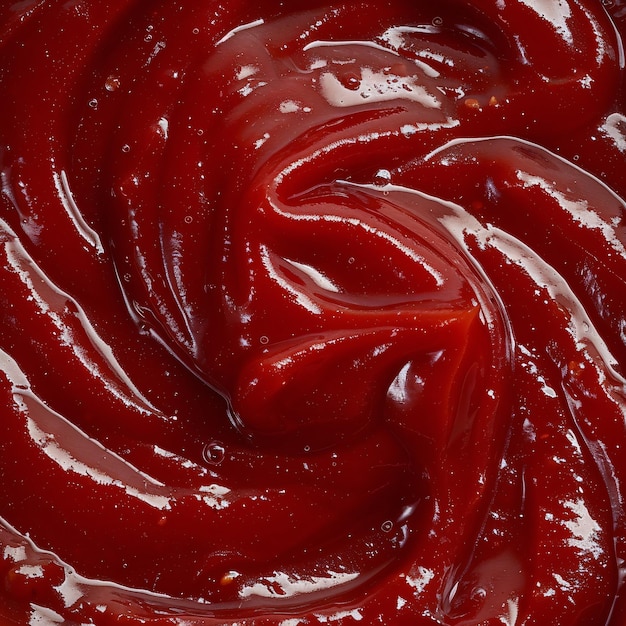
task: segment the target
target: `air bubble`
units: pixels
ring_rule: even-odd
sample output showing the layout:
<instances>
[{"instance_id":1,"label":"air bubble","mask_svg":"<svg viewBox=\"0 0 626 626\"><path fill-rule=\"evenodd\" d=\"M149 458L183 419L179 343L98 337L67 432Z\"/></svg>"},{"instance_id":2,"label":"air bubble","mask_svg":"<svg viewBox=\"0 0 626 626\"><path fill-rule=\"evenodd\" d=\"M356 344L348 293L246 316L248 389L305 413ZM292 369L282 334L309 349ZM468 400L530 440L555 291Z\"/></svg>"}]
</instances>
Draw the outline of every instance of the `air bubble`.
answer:
<instances>
[{"instance_id":1,"label":"air bubble","mask_svg":"<svg viewBox=\"0 0 626 626\"><path fill-rule=\"evenodd\" d=\"M393 523L391 520L387 520L383 522L381 526L381 530L386 533L390 532L393 528Z\"/></svg>"},{"instance_id":2,"label":"air bubble","mask_svg":"<svg viewBox=\"0 0 626 626\"><path fill-rule=\"evenodd\" d=\"M199 34L200 30L198 27L196 27L192 29L192 33L195 35Z\"/></svg>"},{"instance_id":3,"label":"air bubble","mask_svg":"<svg viewBox=\"0 0 626 626\"><path fill-rule=\"evenodd\" d=\"M122 152L126 153L130 152L130 146L128 144L124 144L121 149L122 149Z\"/></svg>"},{"instance_id":4,"label":"air bubble","mask_svg":"<svg viewBox=\"0 0 626 626\"><path fill-rule=\"evenodd\" d=\"M433 26L441 26L443 23L443 18L439 17L441 16L437 16L433 18L432 22Z\"/></svg>"},{"instance_id":5,"label":"air bubble","mask_svg":"<svg viewBox=\"0 0 626 626\"><path fill-rule=\"evenodd\" d=\"M264 336L261 336L259 340L261 344L266 345L269 343L269 339L267 336L263 335Z\"/></svg>"},{"instance_id":6,"label":"air bubble","mask_svg":"<svg viewBox=\"0 0 626 626\"><path fill-rule=\"evenodd\" d=\"M224 586L232 584L236 578L237 578L241 575L238 571L230 570L223 575L220 579L220 585Z\"/></svg>"},{"instance_id":7,"label":"air bubble","mask_svg":"<svg viewBox=\"0 0 626 626\"><path fill-rule=\"evenodd\" d=\"M189 215L188 215L184 217L184 222L187 224L191 224L193 221L193 216Z\"/></svg>"},{"instance_id":8,"label":"air bubble","mask_svg":"<svg viewBox=\"0 0 626 626\"><path fill-rule=\"evenodd\" d=\"M487 597L487 591L483 588L481 587L477 587L473 589L472 594L471 594L473 598L483 599Z\"/></svg>"},{"instance_id":9,"label":"air bubble","mask_svg":"<svg viewBox=\"0 0 626 626\"><path fill-rule=\"evenodd\" d=\"M355 258L353 257L349 257L347 261L349 265L350 264L351 265L355 263Z\"/></svg>"},{"instance_id":10,"label":"air bubble","mask_svg":"<svg viewBox=\"0 0 626 626\"><path fill-rule=\"evenodd\" d=\"M116 91L121 85L120 79L115 76L109 76L105 82L105 89L110 92Z\"/></svg>"},{"instance_id":11,"label":"air bubble","mask_svg":"<svg viewBox=\"0 0 626 626\"><path fill-rule=\"evenodd\" d=\"M214 465L219 465L224 460L225 456L225 448L220 442L214 441L205 445L202 454L203 459L207 464Z\"/></svg>"},{"instance_id":12,"label":"air bubble","mask_svg":"<svg viewBox=\"0 0 626 626\"><path fill-rule=\"evenodd\" d=\"M89 101L89 107L96 109L98 105L98 103L97 99L94 98Z\"/></svg>"},{"instance_id":13,"label":"air bubble","mask_svg":"<svg viewBox=\"0 0 626 626\"><path fill-rule=\"evenodd\" d=\"M391 179L391 171L384 169L382 169L377 171L374 177L374 183L377 185L384 185L390 183Z\"/></svg>"},{"instance_id":14,"label":"air bubble","mask_svg":"<svg viewBox=\"0 0 626 626\"><path fill-rule=\"evenodd\" d=\"M349 90L354 91L358 90L361 84L361 79L359 75L353 72L350 72L338 77L341 83L345 88Z\"/></svg>"}]
</instances>

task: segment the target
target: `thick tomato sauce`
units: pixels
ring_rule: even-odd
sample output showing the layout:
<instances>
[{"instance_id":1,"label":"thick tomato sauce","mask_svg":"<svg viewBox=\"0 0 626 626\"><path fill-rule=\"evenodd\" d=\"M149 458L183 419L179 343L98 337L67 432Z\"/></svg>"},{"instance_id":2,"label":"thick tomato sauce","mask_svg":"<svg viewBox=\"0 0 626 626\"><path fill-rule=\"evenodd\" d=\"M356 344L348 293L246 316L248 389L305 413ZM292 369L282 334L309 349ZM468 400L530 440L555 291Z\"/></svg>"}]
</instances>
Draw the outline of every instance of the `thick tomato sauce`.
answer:
<instances>
[{"instance_id":1,"label":"thick tomato sauce","mask_svg":"<svg viewBox=\"0 0 626 626\"><path fill-rule=\"evenodd\" d=\"M626 109L623 90L626 5L596 0L484 0L319 2L10 0L0 10L0 622L10 624L316 625L459 626L497 625L622 626L626 623L624 587L626 446Z\"/></svg>"}]
</instances>

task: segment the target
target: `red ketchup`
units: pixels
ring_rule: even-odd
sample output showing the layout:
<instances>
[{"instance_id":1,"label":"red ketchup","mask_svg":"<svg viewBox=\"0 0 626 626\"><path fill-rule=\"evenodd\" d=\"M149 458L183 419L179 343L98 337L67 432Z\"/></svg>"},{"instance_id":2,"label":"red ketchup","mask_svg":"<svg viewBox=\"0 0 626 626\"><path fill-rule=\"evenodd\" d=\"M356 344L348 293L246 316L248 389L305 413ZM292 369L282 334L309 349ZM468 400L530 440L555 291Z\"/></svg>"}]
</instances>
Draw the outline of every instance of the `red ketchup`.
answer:
<instances>
[{"instance_id":1,"label":"red ketchup","mask_svg":"<svg viewBox=\"0 0 626 626\"><path fill-rule=\"evenodd\" d=\"M624 88L625 0L480 0L327 2L8 0L0 9L0 487L0 624L226 626L479 626L623 626L626 622L626 512L626 110Z\"/></svg>"}]
</instances>

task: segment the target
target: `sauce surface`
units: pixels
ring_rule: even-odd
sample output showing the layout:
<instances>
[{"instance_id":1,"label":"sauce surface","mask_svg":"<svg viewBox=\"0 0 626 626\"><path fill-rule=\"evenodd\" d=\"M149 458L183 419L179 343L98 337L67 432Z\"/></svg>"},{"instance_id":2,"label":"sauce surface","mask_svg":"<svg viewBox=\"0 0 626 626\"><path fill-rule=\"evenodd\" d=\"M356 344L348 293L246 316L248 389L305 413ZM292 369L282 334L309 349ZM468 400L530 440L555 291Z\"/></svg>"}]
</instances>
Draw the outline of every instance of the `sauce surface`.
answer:
<instances>
[{"instance_id":1,"label":"sauce surface","mask_svg":"<svg viewBox=\"0 0 626 626\"><path fill-rule=\"evenodd\" d=\"M450 626L539 624L621 626L626 623L624 485L626 481L626 116L622 37L626 29L626 5L620 0L472 0L360 2L28 0L0 7L0 486L0 622L12 624L126 624L276 626L332 625Z\"/></svg>"}]
</instances>

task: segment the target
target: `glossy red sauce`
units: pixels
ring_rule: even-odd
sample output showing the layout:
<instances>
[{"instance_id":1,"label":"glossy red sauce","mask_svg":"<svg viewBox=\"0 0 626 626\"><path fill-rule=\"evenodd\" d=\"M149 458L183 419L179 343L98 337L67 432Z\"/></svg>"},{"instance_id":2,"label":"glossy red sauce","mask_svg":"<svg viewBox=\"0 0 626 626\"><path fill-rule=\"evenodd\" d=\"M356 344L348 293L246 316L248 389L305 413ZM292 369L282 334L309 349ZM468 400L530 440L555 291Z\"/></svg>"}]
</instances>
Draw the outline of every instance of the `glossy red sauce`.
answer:
<instances>
[{"instance_id":1,"label":"glossy red sauce","mask_svg":"<svg viewBox=\"0 0 626 626\"><path fill-rule=\"evenodd\" d=\"M624 590L626 447L626 109L623 90L626 4L593 0L485 0L321 2L9 0L0 9L0 623L12 624L315 625L624 625L626 617Z\"/></svg>"}]
</instances>

